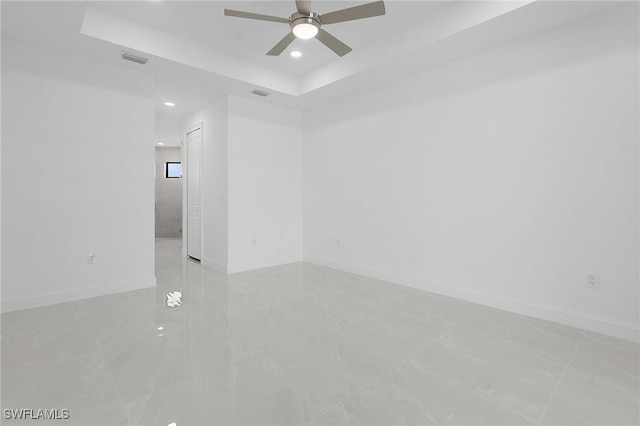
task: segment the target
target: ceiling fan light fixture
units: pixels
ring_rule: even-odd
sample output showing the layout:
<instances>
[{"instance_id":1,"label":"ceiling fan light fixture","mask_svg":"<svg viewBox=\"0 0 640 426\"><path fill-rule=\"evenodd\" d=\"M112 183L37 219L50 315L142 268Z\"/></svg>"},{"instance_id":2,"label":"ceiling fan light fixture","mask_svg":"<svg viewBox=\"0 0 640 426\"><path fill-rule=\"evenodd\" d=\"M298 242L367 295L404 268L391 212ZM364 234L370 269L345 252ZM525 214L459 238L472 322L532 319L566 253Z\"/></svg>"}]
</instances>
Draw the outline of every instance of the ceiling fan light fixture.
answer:
<instances>
[{"instance_id":1,"label":"ceiling fan light fixture","mask_svg":"<svg viewBox=\"0 0 640 426\"><path fill-rule=\"evenodd\" d=\"M316 36L318 32L318 28L312 24L306 23L300 23L293 27L293 32L296 37L302 39L310 39Z\"/></svg>"},{"instance_id":2,"label":"ceiling fan light fixture","mask_svg":"<svg viewBox=\"0 0 640 426\"><path fill-rule=\"evenodd\" d=\"M316 36L320 27L320 23L318 17L318 15L312 12L310 15L303 15L299 13L293 14L290 18L290 25L292 29L293 34L298 38L303 39L310 39Z\"/></svg>"}]
</instances>

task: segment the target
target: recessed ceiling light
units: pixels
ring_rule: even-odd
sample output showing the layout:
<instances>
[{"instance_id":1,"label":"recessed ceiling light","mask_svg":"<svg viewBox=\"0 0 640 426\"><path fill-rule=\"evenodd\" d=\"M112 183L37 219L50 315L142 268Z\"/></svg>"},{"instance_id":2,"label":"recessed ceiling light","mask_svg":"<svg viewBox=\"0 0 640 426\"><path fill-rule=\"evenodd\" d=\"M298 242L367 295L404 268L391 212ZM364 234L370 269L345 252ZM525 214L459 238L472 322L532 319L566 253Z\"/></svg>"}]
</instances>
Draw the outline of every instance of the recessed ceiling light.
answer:
<instances>
[{"instance_id":1,"label":"recessed ceiling light","mask_svg":"<svg viewBox=\"0 0 640 426\"><path fill-rule=\"evenodd\" d=\"M166 106L173 107L175 106L175 103L171 102L164 102L165 107Z\"/></svg>"},{"instance_id":2,"label":"recessed ceiling light","mask_svg":"<svg viewBox=\"0 0 640 426\"><path fill-rule=\"evenodd\" d=\"M161 146L165 144L161 142L159 142L158 141L157 145Z\"/></svg>"},{"instance_id":3,"label":"recessed ceiling light","mask_svg":"<svg viewBox=\"0 0 640 426\"><path fill-rule=\"evenodd\" d=\"M291 56L295 58L298 58L302 56L302 53L299 51L291 51L290 53L290 57Z\"/></svg>"}]
</instances>

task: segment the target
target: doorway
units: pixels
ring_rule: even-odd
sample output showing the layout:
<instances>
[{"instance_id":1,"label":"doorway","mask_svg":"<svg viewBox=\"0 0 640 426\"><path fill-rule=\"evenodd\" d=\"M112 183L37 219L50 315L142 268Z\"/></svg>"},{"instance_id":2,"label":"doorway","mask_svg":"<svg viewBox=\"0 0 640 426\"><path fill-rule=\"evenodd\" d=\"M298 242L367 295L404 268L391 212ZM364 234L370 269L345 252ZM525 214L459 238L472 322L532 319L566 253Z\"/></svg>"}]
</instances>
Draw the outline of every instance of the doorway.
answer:
<instances>
[{"instance_id":1,"label":"doorway","mask_svg":"<svg viewBox=\"0 0 640 426\"><path fill-rule=\"evenodd\" d=\"M187 202L187 221L186 225L187 231L186 235L187 239L187 255L192 258L199 260L202 258L202 126L201 124L187 131L186 140L186 168L187 178L186 182Z\"/></svg>"},{"instance_id":2,"label":"doorway","mask_svg":"<svg viewBox=\"0 0 640 426\"><path fill-rule=\"evenodd\" d=\"M155 161L156 165L155 178L155 238L171 238L175 239L182 238L183 226L183 205L182 170L182 158L181 147L177 146L156 146L155 151Z\"/></svg>"}]
</instances>

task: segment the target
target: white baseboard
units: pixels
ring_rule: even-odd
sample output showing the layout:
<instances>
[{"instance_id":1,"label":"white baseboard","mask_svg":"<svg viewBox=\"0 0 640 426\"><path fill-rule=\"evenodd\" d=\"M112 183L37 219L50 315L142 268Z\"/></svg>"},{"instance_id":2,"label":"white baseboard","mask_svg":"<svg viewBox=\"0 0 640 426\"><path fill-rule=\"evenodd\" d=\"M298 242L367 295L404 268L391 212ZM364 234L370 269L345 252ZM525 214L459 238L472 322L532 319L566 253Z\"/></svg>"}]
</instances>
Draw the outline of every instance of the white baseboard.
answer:
<instances>
[{"instance_id":1,"label":"white baseboard","mask_svg":"<svg viewBox=\"0 0 640 426\"><path fill-rule=\"evenodd\" d=\"M222 273L227 274L227 266L225 263L217 261L213 259L205 257L203 257L201 261L202 265L210 268Z\"/></svg>"},{"instance_id":2,"label":"white baseboard","mask_svg":"<svg viewBox=\"0 0 640 426\"><path fill-rule=\"evenodd\" d=\"M565 311L554 307L532 304L521 300L465 290L434 283L422 281L396 275L379 272L363 267L344 264L315 256L305 256L303 260L307 262L398 284L487 306L515 313L555 322L566 325L637 342L640 342L640 325L627 323L609 319L596 317L575 312Z\"/></svg>"},{"instance_id":3,"label":"white baseboard","mask_svg":"<svg viewBox=\"0 0 640 426\"><path fill-rule=\"evenodd\" d=\"M74 289L53 293L33 295L19 298L3 298L1 302L1 312L8 312L32 308L67 302L74 301L106 295L129 291L156 286L156 277L148 277L148 278L124 282L120 282L94 287L79 289Z\"/></svg>"},{"instance_id":4,"label":"white baseboard","mask_svg":"<svg viewBox=\"0 0 640 426\"><path fill-rule=\"evenodd\" d=\"M298 262L302 261L300 256L291 256L289 257L276 258L247 263L232 265L228 266L227 271L228 274L263 268Z\"/></svg>"}]
</instances>

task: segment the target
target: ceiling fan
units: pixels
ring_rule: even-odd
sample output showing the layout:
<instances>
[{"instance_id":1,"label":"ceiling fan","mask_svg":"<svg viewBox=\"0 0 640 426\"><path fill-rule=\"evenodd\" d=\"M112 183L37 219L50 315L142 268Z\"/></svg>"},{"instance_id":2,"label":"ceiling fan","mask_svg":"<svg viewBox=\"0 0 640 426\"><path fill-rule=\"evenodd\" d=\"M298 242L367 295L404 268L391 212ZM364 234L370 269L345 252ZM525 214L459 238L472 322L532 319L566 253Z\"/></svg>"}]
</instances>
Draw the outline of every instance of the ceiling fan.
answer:
<instances>
[{"instance_id":1,"label":"ceiling fan","mask_svg":"<svg viewBox=\"0 0 640 426\"><path fill-rule=\"evenodd\" d=\"M386 14L383 0L377 1L320 15L311 11L311 0L295 0L297 11L286 18L228 9L224 9L225 16L237 17L258 20L289 24L291 31L270 50L266 55L279 56L296 38L305 39L316 38L334 52L341 57L353 50L344 43L320 27L326 25L378 16Z\"/></svg>"}]
</instances>

